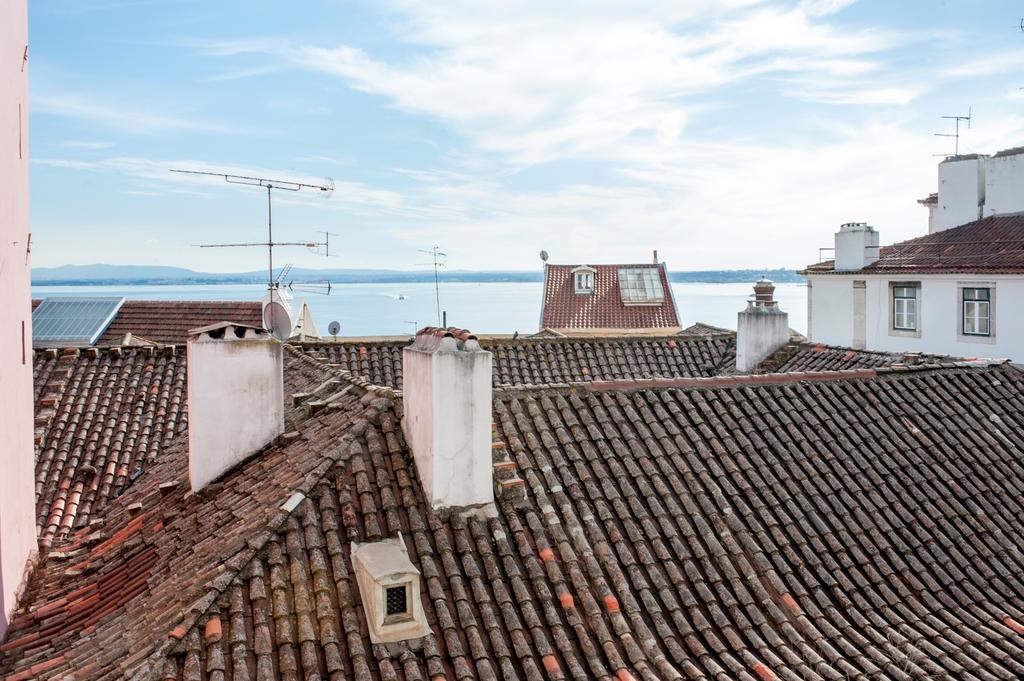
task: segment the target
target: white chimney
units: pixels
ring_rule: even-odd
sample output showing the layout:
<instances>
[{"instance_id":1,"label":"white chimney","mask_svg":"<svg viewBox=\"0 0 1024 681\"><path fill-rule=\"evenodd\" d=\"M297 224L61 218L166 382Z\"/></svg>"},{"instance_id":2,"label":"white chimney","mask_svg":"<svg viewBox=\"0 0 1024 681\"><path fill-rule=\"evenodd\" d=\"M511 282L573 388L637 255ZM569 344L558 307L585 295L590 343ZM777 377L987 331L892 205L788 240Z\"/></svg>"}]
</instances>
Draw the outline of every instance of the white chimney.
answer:
<instances>
[{"instance_id":1,"label":"white chimney","mask_svg":"<svg viewBox=\"0 0 1024 681\"><path fill-rule=\"evenodd\" d=\"M746 309L738 313L738 320L736 340L736 370L742 373L753 371L764 359L786 344L789 340L788 314L780 310L777 303L773 298L774 286L770 280L763 278L754 285L755 300L749 301Z\"/></svg>"},{"instance_id":2,"label":"white chimney","mask_svg":"<svg viewBox=\"0 0 1024 681\"><path fill-rule=\"evenodd\" d=\"M189 462L191 489L198 491L258 450L284 431L283 358L281 345L261 329L228 322L222 322L191 331L187 347Z\"/></svg>"},{"instance_id":3,"label":"white chimney","mask_svg":"<svg viewBox=\"0 0 1024 681\"><path fill-rule=\"evenodd\" d=\"M851 271L861 269L876 262L879 258L879 233L865 223L847 223L842 225L839 231L835 233L835 271Z\"/></svg>"},{"instance_id":4,"label":"white chimney","mask_svg":"<svg viewBox=\"0 0 1024 681\"><path fill-rule=\"evenodd\" d=\"M984 155L973 154L962 156L956 156L945 159L938 165L938 203L934 228L930 223L929 234L965 224L979 219L986 200L985 194L986 180L986 159Z\"/></svg>"},{"instance_id":5,"label":"white chimney","mask_svg":"<svg viewBox=\"0 0 1024 681\"><path fill-rule=\"evenodd\" d=\"M1001 151L986 160L984 179L986 188L983 211L983 217L1024 212L1024 147L1017 147Z\"/></svg>"},{"instance_id":6,"label":"white chimney","mask_svg":"<svg viewBox=\"0 0 1024 681\"><path fill-rule=\"evenodd\" d=\"M492 354L481 348L475 337L463 330L426 327L418 333L413 344L403 350L403 425L425 492L433 507L464 507L493 503L491 437L492 411Z\"/></svg>"}]
</instances>

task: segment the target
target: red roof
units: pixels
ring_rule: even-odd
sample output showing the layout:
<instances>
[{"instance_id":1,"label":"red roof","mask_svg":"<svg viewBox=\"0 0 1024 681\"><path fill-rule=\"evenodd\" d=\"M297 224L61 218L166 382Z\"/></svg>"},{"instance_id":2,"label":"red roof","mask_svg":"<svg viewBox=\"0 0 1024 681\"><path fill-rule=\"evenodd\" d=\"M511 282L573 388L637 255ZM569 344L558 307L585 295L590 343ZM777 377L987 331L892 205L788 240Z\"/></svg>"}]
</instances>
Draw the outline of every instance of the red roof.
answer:
<instances>
[{"instance_id":1,"label":"red roof","mask_svg":"<svg viewBox=\"0 0 1024 681\"><path fill-rule=\"evenodd\" d=\"M1024 214L986 218L960 226L881 248L880 258L876 263L856 271L862 273L896 274L911 273L1024 273ZM833 260L809 266L803 271L807 274L827 274L836 273Z\"/></svg>"},{"instance_id":2,"label":"red roof","mask_svg":"<svg viewBox=\"0 0 1024 681\"><path fill-rule=\"evenodd\" d=\"M125 300L115 318L96 344L103 346L122 344L127 333L158 343L183 344L187 342L189 330L224 321L263 328L262 307L260 301L203 301Z\"/></svg>"},{"instance_id":3,"label":"red roof","mask_svg":"<svg viewBox=\"0 0 1024 681\"><path fill-rule=\"evenodd\" d=\"M544 295L541 319L541 328L564 330L623 329L677 329L680 325L664 263L660 264L624 264L587 266L594 270L594 293L576 295L572 273L579 265L546 265ZM620 295L619 272L623 269L657 269L664 294L661 302L654 304L625 304Z\"/></svg>"}]
</instances>

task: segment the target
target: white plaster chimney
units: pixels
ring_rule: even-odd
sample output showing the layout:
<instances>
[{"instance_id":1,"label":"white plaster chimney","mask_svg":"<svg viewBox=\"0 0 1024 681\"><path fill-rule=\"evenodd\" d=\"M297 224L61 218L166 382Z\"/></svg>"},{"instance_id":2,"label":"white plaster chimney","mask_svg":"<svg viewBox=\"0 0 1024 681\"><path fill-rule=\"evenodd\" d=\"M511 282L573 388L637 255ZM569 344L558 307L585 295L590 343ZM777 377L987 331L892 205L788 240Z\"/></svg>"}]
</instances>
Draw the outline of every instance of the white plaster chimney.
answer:
<instances>
[{"instance_id":1,"label":"white plaster chimney","mask_svg":"<svg viewBox=\"0 0 1024 681\"><path fill-rule=\"evenodd\" d=\"M1017 147L998 152L986 160L984 177L985 185L985 193L983 211L983 217L1024 212L1024 147Z\"/></svg>"},{"instance_id":2,"label":"white plaster chimney","mask_svg":"<svg viewBox=\"0 0 1024 681\"><path fill-rule=\"evenodd\" d=\"M426 328L418 333L413 344L403 350L403 427L426 495L434 508L475 506L493 503L491 437L492 411L492 354L481 348L476 338L464 330Z\"/></svg>"},{"instance_id":3,"label":"white plaster chimney","mask_svg":"<svg viewBox=\"0 0 1024 681\"><path fill-rule=\"evenodd\" d=\"M283 359L281 345L261 329L228 322L223 322L191 331L187 347L188 393L189 470L192 491L198 491L261 448L284 431Z\"/></svg>"},{"instance_id":4,"label":"white plaster chimney","mask_svg":"<svg viewBox=\"0 0 1024 681\"><path fill-rule=\"evenodd\" d=\"M949 157L938 165L938 204L934 226L930 223L929 234L965 224L979 219L986 200L986 156L977 154Z\"/></svg>"},{"instance_id":5,"label":"white plaster chimney","mask_svg":"<svg viewBox=\"0 0 1024 681\"><path fill-rule=\"evenodd\" d=\"M861 269L876 262L879 258L879 233L865 223L851 223L841 225L840 230L835 233L835 263L834 267L836 271L852 271Z\"/></svg>"},{"instance_id":6,"label":"white plaster chimney","mask_svg":"<svg viewBox=\"0 0 1024 681\"><path fill-rule=\"evenodd\" d=\"M749 302L746 309L738 313L738 320L736 340L736 370L742 373L747 373L753 370L767 357L786 344L789 340L788 314L782 311L773 297L775 287L770 280L763 278L754 285L755 299Z\"/></svg>"}]
</instances>

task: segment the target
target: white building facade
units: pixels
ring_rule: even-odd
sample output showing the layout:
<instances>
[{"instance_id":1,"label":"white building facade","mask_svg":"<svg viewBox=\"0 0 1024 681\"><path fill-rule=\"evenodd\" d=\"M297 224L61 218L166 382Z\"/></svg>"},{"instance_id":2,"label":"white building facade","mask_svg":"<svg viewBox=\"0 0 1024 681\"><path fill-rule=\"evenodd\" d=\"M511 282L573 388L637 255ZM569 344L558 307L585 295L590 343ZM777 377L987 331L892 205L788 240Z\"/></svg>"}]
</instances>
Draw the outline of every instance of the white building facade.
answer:
<instances>
[{"instance_id":1,"label":"white building facade","mask_svg":"<svg viewBox=\"0 0 1024 681\"><path fill-rule=\"evenodd\" d=\"M989 155L953 156L939 164L939 192L920 202L929 208L929 234L918 239L880 248L879 233L865 223L847 223L835 234L835 260L810 266L803 271L808 280L808 337L812 342L891 352L922 352L967 357L1008 358L1016 362L1024 361L1024 146Z\"/></svg>"}]
</instances>

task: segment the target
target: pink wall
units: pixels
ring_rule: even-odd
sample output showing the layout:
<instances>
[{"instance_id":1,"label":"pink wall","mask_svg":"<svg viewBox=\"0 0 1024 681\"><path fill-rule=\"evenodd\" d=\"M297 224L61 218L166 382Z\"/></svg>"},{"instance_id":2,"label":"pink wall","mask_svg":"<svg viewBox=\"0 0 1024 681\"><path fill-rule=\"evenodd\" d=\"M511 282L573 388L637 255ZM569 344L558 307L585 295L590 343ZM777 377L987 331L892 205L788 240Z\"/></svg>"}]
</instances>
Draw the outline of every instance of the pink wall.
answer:
<instances>
[{"instance_id":1,"label":"pink wall","mask_svg":"<svg viewBox=\"0 0 1024 681\"><path fill-rule=\"evenodd\" d=\"M6 300L0 307L0 494L0 642L4 639L9 619L25 576L25 569L36 548L34 500L34 465L32 377L30 265L28 252L29 236L28 89L28 64L25 58L28 38L26 0L1 0L0 5L0 288Z\"/></svg>"}]
</instances>

